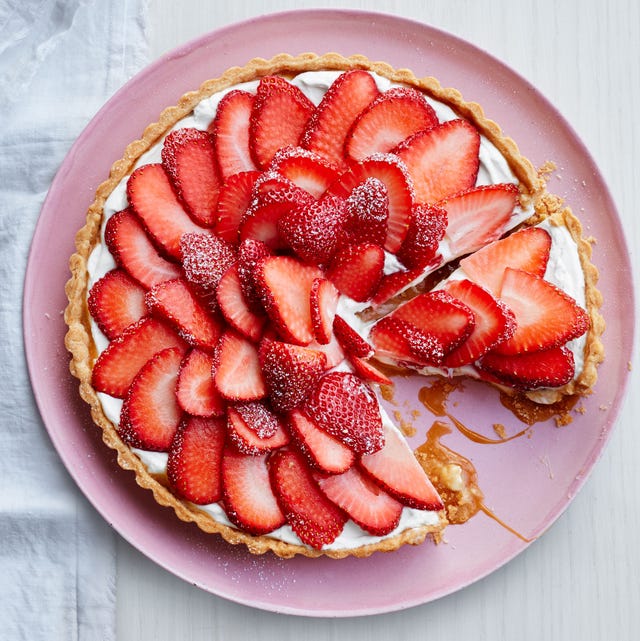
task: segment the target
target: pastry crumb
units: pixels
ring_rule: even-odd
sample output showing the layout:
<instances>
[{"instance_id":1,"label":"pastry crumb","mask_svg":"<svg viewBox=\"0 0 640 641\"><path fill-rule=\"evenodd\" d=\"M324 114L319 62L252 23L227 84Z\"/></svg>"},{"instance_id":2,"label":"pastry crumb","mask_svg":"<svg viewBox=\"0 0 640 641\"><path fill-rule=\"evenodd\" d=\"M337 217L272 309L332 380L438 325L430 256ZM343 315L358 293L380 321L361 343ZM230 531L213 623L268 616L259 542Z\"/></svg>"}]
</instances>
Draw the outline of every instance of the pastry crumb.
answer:
<instances>
[{"instance_id":1,"label":"pastry crumb","mask_svg":"<svg viewBox=\"0 0 640 641\"><path fill-rule=\"evenodd\" d=\"M494 423L493 425L493 429L494 431L499 437L500 438L504 440L506 437L506 429L504 425L499 423Z\"/></svg>"},{"instance_id":2,"label":"pastry crumb","mask_svg":"<svg viewBox=\"0 0 640 641\"><path fill-rule=\"evenodd\" d=\"M399 410L394 410L393 415L394 420L397 425L405 436L410 437L415 435L416 430L413 424L405 419Z\"/></svg>"},{"instance_id":3,"label":"pastry crumb","mask_svg":"<svg viewBox=\"0 0 640 641\"><path fill-rule=\"evenodd\" d=\"M562 427L567 425L573 422L573 418L569 413L565 413L559 415L555 417L555 421L556 427Z\"/></svg>"},{"instance_id":4,"label":"pastry crumb","mask_svg":"<svg viewBox=\"0 0 640 641\"><path fill-rule=\"evenodd\" d=\"M383 399L389 403L394 405L398 405L397 404L394 397L394 387L391 385L380 385L380 393Z\"/></svg>"}]
</instances>

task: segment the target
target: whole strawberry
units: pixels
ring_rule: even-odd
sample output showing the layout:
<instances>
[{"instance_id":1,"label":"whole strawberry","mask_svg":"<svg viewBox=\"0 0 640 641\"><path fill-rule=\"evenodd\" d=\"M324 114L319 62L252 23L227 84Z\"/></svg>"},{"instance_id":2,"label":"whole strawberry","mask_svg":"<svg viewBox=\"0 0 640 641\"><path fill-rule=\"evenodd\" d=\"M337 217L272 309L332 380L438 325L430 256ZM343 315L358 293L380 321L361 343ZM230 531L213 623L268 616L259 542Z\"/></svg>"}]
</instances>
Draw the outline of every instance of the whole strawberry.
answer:
<instances>
[{"instance_id":1,"label":"whole strawberry","mask_svg":"<svg viewBox=\"0 0 640 641\"><path fill-rule=\"evenodd\" d=\"M283 215L278 222L278 231L285 244L289 246L298 257L305 262L318 265L328 262L332 257L342 242L344 237L343 230L347 215L346 203L341 197L329 195L320 199L298 207Z\"/></svg>"}]
</instances>

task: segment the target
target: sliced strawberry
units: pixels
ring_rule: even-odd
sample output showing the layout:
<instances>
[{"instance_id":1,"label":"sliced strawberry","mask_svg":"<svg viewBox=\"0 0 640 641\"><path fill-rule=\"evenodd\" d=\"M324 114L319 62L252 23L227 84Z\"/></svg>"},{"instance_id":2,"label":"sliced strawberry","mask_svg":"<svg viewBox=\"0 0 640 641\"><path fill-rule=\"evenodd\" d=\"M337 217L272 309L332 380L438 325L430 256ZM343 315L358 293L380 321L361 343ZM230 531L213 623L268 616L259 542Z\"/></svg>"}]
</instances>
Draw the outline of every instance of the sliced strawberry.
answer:
<instances>
[{"instance_id":1,"label":"sliced strawberry","mask_svg":"<svg viewBox=\"0 0 640 641\"><path fill-rule=\"evenodd\" d=\"M568 383L573 379L575 371L573 354L568 348L561 346L542 351L535 351L512 355L503 355L492 352L483 357L477 365L480 369L498 378L502 382L517 389L524 390L535 389L541 387L559 387Z\"/></svg>"},{"instance_id":2,"label":"sliced strawberry","mask_svg":"<svg viewBox=\"0 0 640 641\"><path fill-rule=\"evenodd\" d=\"M299 89L279 76L266 76L261 79L257 89L250 121L250 148L254 161L258 167L264 169L268 166L276 152L283 147L290 145L296 146L309 118L315 109L314 105Z\"/></svg>"},{"instance_id":3,"label":"sliced strawberry","mask_svg":"<svg viewBox=\"0 0 640 641\"><path fill-rule=\"evenodd\" d=\"M212 315L196 297L190 289L186 281L181 278L160 283L147 292L145 296L145 303L150 313L161 316L172 324L176 329L179 335L191 345L210 351L215 348L223 330L223 324L219 318Z\"/></svg>"},{"instance_id":4,"label":"sliced strawberry","mask_svg":"<svg viewBox=\"0 0 640 641\"><path fill-rule=\"evenodd\" d=\"M472 311L463 303L446 292L442 291L436 291L419 295L397 308L391 317L410 323L423 332L436 338L441 343L446 354L465 341L473 329L475 323Z\"/></svg>"},{"instance_id":5,"label":"sliced strawberry","mask_svg":"<svg viewBox=\"0 0 640 641\"><path fill-rule=\"evenodd\" d=\"M456 280L448 282L445 286L445 290L472 310L474 317L474 326L472 332L464 342L445 357L443 362L444 366L452 368L472 363L480 358L494 346L512 336L516 326L514 317L508 309L483 288L469 280Z\"/></svg>"},{"instance_id":6,"label":"sliced strawberry","mask_svg":"<svg viewBox=\"0 0 640 641\"><path fill-rule=\"evenodd\" d=\"M411 135L438 124L438 120L434 110L426 101L423 95L413 88L403 87L396 87L386 91L380 95L360 113L346 136L345 151L348 156L357 160L361 160L375 153L387 153Z\"/></svg>"},{"instance_id":7,"label":"sliced strawberry","mask_svg":"<svg viewBox=\"0 0 640 641\"><path fill-rule=\"evenodd\" d=\"M230 440L238 451L244 454L259 455L287 445L289 441L289 435L285 430L277 416L270 411L261 403L255 402L230 406L227 410L227 429Z\"/></svg>"},{"instance_id":8,"label":"sliced strawberry","mask_svg":"<svg viewBox=\"0 0 640 641\"><path fill-rule=\"evenodd\" d=\"M397 318L392 315L381 319L372 330L370 336L374 343L377 355L389 356L398 362L403 363L438 366L442 364L446 353L445 345L439 336L427 329L420 328L408 321Z\"/></svg>"},{"instance_id":9,"label":"sliced strawberry","mask_svg":"<svg viewBox=\"0 0 640 641\"><path fill-rule=\"evenodd\" d=\"M316 198L320 198L338 176L337 168L325 159L318 155L301 147L285 147L275 154L271 163L269 169L277 172Z\"/></svg>"},{"instance_id":10,"label":"sliced strawberry","mask_svg":"<svg viewBox=\"0 0 640 641\"><path fill-rule=\"evenodd\" d=\"M271 255L271 251L266 244L261 241L253 239L246 239L240 243L238 250L238 275L240 280L242 291L247 302L254 311L262 311L262 306L260 298L258 294L255 290L254 279L257 264L261 259Z\"/></svg>"},{"instance_id":11,"label":"sliced strawberry","mask_svg":"<svg viewBox=\"0 0 640 641\"><path fill-rule=\"evenodd\" d=\"M265 397L267 392L260 368L257 349L254 344L231 330L226 330L220 340L215 355L215 363L214 382L217 389L224 398L231 401L249 401L258 400Z\"/></svg>"},{"instance_id":12,"label":"sliced strawberry","mask_svg":"<svg viewBox=\"0 0 640 641\"><path fill-rule=\"evenodd\" d=\"M344 472L352 466L355 460L355 454L352 450L318 426L308 417L299 410L294 410L288 416L288 426L298 447L313 468L325 473L334 474Z\"/></svg>"},{"instance_id":13,"label":"sliced strawberry","mask_svg":"<svg viewBox=\"0 0 640 641\"><path fill-rule=\"evenodd\" d=\"M348 356L354 356L360 358L368 358L372 356L374 351L372 346L353 329L341 316L337 315L334 320L333 327L333 331L339 343Z\"/></svg>"},{"instance_id":14,"label":"sliced strawberry","mask_svg":"<svg viewBox=\"0 0 640 641\"><path fill-rule=\"evenodd\" d=\"M295 205L305 202L311 202L313 198L310 194L290 180L278 172L267 169L263 172L255 183L252 196L255 198L259 198L270 192L281 192L281 201L287 201Z\"/></svg>"},{"instance_id":15,"label":"sliced strawberry","mask_svg":"<svg viewBox=\"0 0 640 641\"><path fill-rule=\"evenodd\" d=\"M180 273L179 266L166 260L160 256L139 220L129 208L111 216L107 222L105 230L105 241L117 264L123 268L127 273L144 287L149 288L160 282L178 277Z\"/></svg>"},{"instance_id":16,"label":"sliced strawberry","mask_svg":"<svg viewBox=\"0 0 640 641\"><path fill-rule=\"evenodd\" d=\"M240 226L240 240L253 239L263 241L270 249L280 249L285 246L278 230L278 221L290 211L311 205L315 200L309 193L285 179L280 178L256 182L254 189L255 196L243 217ZM271 182L281 185L276 187Z\"/></svg>"},{"instance_id":17,"label":"sliced strawberry","mask_svg":"<svg viewBox=\"0 0 640 641\"><path fill-rule=\"evenodd\" d=\"M315 478L322 492L334 503L344 510L352 520L364 530L376 536L383 536L393 531L399 523L403 508L403 504L393 498L378 485L356 467L352 467L341 474L326 475L316 474Z\"/></svg>"},{"instance_id":18,"label":"sliced strawberry","mask_svg":"<svg viewBox=\"0 0 640 641\"><path fill-rule=\"evenodd\" d=\"M255 96L247 92L239 90L232 90L221 98L216 110L216 115L209 128L214 138L216 159L218 168L223 181L238 173L256 170L249 148L249 124Z\"/></svg>"},{"instance_id":19,"label":"sliced strawberry","mask_svg":"<svg viewBox=\"0 0 640 641\"><path fill-rule=\"evenodd\" d=\"M479 165L480 134L468 121L458 119L445 122L423 131L417 133L399 145L394 151L405 163L414 185L416 203L434 203L446 197L475 186Z\"/></svg>"},{"instance_id":20,"label":"sliced strawberry","mask_svg":"<svg viewBox=\"0 0 640 641\"><path fill-rule=\"evenodd\" d=\"M181 239L180 245L183 264L183 270L186 278L200 297L206 301L210 309L214 310L216 306L216 292L219 282L226 271L235 261L235 252L230 244L213 235L194 233L187 233Z\"/></svg>"},{"instance_id":21,"label":"sliced strawberry","mask_svg":"<svg viewBox=\"0 0 640 641\"><path fill-rule=\"evenodd\" d=\"M106 349L101 353L93 367L92 378L92 386L99 392L103 392L117 398L124 398L134 378L143 365L157 353L171 347L177 347L186 351L186 344L173 329L163 322L157 319L149 317L143 317L140 321L126 328L120 336L110 342Z\"/></svg>"},{"instance_id":22,"label":"sliced strawberry","mask_svg":"<svg viewBox=\"0 0 640 641\"><path fill-rule=\"evenodd\" d=\"M345 358L345 354L337 339L333 333L328 344L322 344L317 341L313 341L306 347L318 351L324 354L326 358L325 370L328 370L338 366Z\"/></svg>"},{"instance_id":23,"label":"sliced strawberry","mask_svg":"<svg viewBox=\"0 0 640 641\"><path fill-rule=\"evenodd\" d=\"M500 297L514 314L517 325L514 335L494 348L498 354L512 355L526 352L547 350L561 345L585 333L590 325L587 314L573 299L560 289L546 280L523 271L506 267Z\"/></svg>"},{"instance_id":24,"label":"sliced strawberry","mask_svg":"<svg viewBox=\"0 0 640 641\"><path fill-rule=\"evenodd\" d=\"M271 483L281 509L285 515L287 521L302 542L316 549L333 542L341 532L347 519L345 514L321 492L301 454L292 450L282 449L272 454L269 463Z\"/></svg>"},{"instance_id":25,"label":"sliced strawberry","mask_svg":"<svg viewBox=\"0 0 640 641\"><path fill-rule=\"evenodd\" d=\"M220 189L217 206L215 231L219 238L234 245L239 242L239 229L241 221L251 202L253 189L256 181L261 173L257 171L246 171L228 176Z\"/></svg>"},{"instance_id":26,"label":"sliced strawberry","mask_svg":"<svg viewBox=\"0 0 640 641\"><path fill-rule=\"evenodd\" d=\"M419 334L419 330L409 323L388 316L380 319L371 329L369 337L375 348L375 352L378 357L390 358L398 364L417 364L418 358L415 353L421 349L411 349L410 343L412 334ZM445 355L441 345L439 354L433 353L428 356L432 358L436 357L441 360ZM427 359L427 362L433 364L432 360Z\"/></svg>"},{"instance_id":27,"label":"sliced strawberry","mask_svg":"<svg viewBox=\"0 0 640 641\"><path fill-rule=\"evenodd\" d=\"M240 403L233 406L235 416L240 419L246 424L245 429L251 431L256 438L263 439L269 439L277 435L282 439L283 426L279 417L273 412L262 402L249 402L247 403ZM288 437L285 432L286 441L288 442Z\"/></svg>"},{"instance_id":28,"label":"sliced strawberry","mask_svg":"<svg viewBox=\"0 0 640 641\"><path fill-rule=\"evenodd\" d=\"M384 432L385 446L377 452L364 455L360 461L361 468L367 473L385 490L400 502L410 507L426 510L442 510L444 506L437 492L431 482L404 440L397 431L385 425Z\"/></svg>"},{"instance_id":29,"label":"sliced strawberry","mask_svg":"<svg viewBox=\"0 0 640 641\"><path fill-rule=\"evenodd\" d=\"M113 269L97 281L91 288L88 298L88 307L91 315L102 332L111 340L122 333L125 328L138 320L147 313L144 301L145 290L122 269Z\"/></svg>"},{"instance_id":30,"label":"sliced strawberry","mask_svg":"<svg viewBox=\"0 0 640 641\"><path fill-rule=\"evenodd\" d=\"M393 383L386 375L366 359L361 358L349 355L349 361L352 366L355 373L362 379L366 381L383 385L392 385Z\"/></svg>"},{"instance_id":31,"label":"sliced strawberry","mask_svg":"<svg viewBox=\"0 0 640 641\"><path fill-rule=\"evenodd\" d=\"M222 477L221 472L226 429L224 420L217 418L188 417L182 423L171 446L167 466L167 475L172 488L180 496L193 503L200 505L215 503L222 498Z\"/></svg>"},{"instance_id":32,"label":"sliced strawberry","mask_svg":"<svg viewBox=\"0 0 640 641\"><path fill-rule=\"evenodd\" d=\"M304 407L305 414L330 434L358 453L369 453L380 449L384 444L381 418L377 399L367 384L355 375L347 372L329 372L322 377L309 397Z\"/></svg>"},{"instance_id":33,"label":"sliced strawberry","mask_svg":"<svg viewBox=\"0 0 640 641\"><path fill-rule=\"evenodd\" d=\"M424 205L418 204L413 207L407 235L396 255L405 267L412 269L436 268L442 261L442 257L438 252L440 241L444 238L447 227L447 210L434 205Z\"/></svg>"},{"instance_id":34,"label":"sliced strawberry","mask_svg":"<svg viewBox=\"0 0 640 641\"><path fill-rule=\"evenodd\" d=\"M265 315L254 312L249 306L243 294L237 264L233 264L225 273L219 283L216 292L218 306L226 321L238 332L243 336L255 342L260 340L267 319Z\"/></svg>"},{"instance_id":35,"label":"sliced strawberry","mask_svg":"<svg viewBox=\"0 0 640 641\"><path fill-rule=\"evenodd\" d=\"M221 182L217 171L213 139L209 133L193 128L181 128L170 133L165 139L161 154L163 167L170 178L178 197L193 220L204 227L212 227L216 220L216 206Z\"/></svg>"},{"instance_id":36,"label":"sliced strawberry","mask_svg":"<svg viewBox=\"0 0 640 641\"><path fill-rule=\"evenodd\" d=\"M298 257L305 262L318 265L328 262L342 243L344 237L343 230L347 215L345 200L332 194L284 213L278 220L277 225L278 232L285 245L291 248Z\"/></svg>"},{"instance_id":37,"label":"sliced strawberry","mask_svg":"<svg viewBox=\"0 0 640 641\"><path fill-rule=\"evenodd\" d=\"M352 244L367 242L384 246L387 234L389 211L389 199L386 184L377 178L371 177L354 187L346 201L347 213L347 220L345 224L345 231L348 237L348 242Z\"/></svg>"},{"instance_id":38,"label":"sliced strawberry","mask_svg":"<svg viewBox=\"0 0 640 641\"><path fill-rule=\"evenodd\" d=\"M344 166L344 141L348 132L359 113L364 109L378 96L379 92L372 76L368 72L361 70L351 70L340 75L331 85L309 120L300 141L302 146L319 154L338 166Z\"/></svg>"},{"instance_id":39,"label":"sliced strawberry","mask_svg":"<svg viewBox=\"0 0 640 641\"><path fill-rule=\"evenodd\" d=\"M259 359L263 377L265 381L273 408L277 411L287 411L302 405L324 372L326 365L326 357L323 353L308 348L272 340L264 340L260 347L259 354Z\"/></svg>"},{"instance_id":40,"label":"sliced strawberry","mask_svg":"<svg viewBox=\"0 0 640 641\"><path fill-rule=\"evenodd\" d=\"M377 307L387 302L395 296L401 293L424 275L422 269L413 269L411 270L391 272L383 275L378 288L372 299L373 306Z\"/></svg>"},{"instance_id":41,"label":"sliced strawberry","mask_svg":"<svg viewBox=\"0 0 640 641\"><path fill-rule=\"evenodd\" d=\"M131 384L124 400L122 412L126 420L121 420L118 430L123 439L132 446L154 451L168 451L182 417L182 411L177 402L175 393L179 370L183 355L182 348L168 348L154 355L139 371Z\"/></svg>"},{"instance_id":42,"label":"sliced strawberry","mask_svg":"<svg viewBox=\"0 0 640 641\"><path fill-rule=\"evenodd\" d=\"M270 196L259 201L255 200L246 212L241 222L240 229L240 241L252 239L261 241L273 250L279 250L284 248L284 244L278 231L278 222L283 215L292 209L291 203L277 200Z\"/></svg>"},{"instance_id":43,"label":"sliced strawberry","mask_svg":"<svg viewBox=\"0 0 640 641\"><path fill-rule=\"evenodd\" d=\"M268 454L257 456L245 455L228 448L224 452L222 463L222 474L225 511L231 522L248 533L255 535L264 535L280 527L286 523L286 519L279 506L271 486L267 462Z\"/></svg>"},{"instance_id":44,"label":"sliced strawberry","mask_svg":"<svg viewBox=\"0 0 640 641\"><path fill-rule=\"evenodd\" d=\"M185 357L180 367L178 378L176 394L178 403L182 409L192 415L204 417L221 416L225 413L226 404L214 385L213 376L213 355L204 351L194 348Z\"/></svg>"},{"instance_id":45,"label":"sliced strawberry","mask_svg":"<svg viewBox=\"0 0 640 641\"><path fill-rule=\"evenodd\" d=\"M315 338L318 343L326 345L330 342L333 330L333 325L339 298L339 292L331 282L323 278L314 279L310 294L311 316L312 324Z\"/></svg>"},{"instance_id":46,"label":"sliced strawberry","mask_svg":"<svg viewBox=\"0 0 640 641\"><path fill-rule=\"evenodd\" d=\"M330 188L331 193L347 198L355 188L369 178L378 178L386 187L389 200L389 210L387 232L384 248L390 252L395 253L400 247L407 233L413 202L413 187L407 169L402 161L392 154L377 155L359 162L350 161L348 168Z\"/></svg>"},{"instance_id":47,"label":"sliced strawberry","mask_svg":"<svg viewBox=\"0 0 640 641\"><path fill-rule=\"evenodd\" d=\"M507 267L524 271L539 277L544 277L549 257L551 245L551 236L546 230L536 227L528 227L520 230L502 239L492 243L460 261L460 265L469 278L484 287L494 295L498 296L501 290L504 272Z\"/></svg>"},{"instance_id":48,"label":"sliced strawberry","mask_svg":"<svg viewBox=\"0 0 640 641\"><path fill-rule=\"evenodd\" d=\"M326 273L327 278L335 285L340 292L356 301L361 302L370 300L378 288L383 274L384 262L384 250L378 245L367 243L356 245L348 245L339 250L332 261Z\"/></svg>"},{"instance_id":49,"label":"sliced strawberry","mask_svg":"<svg viewBox=\"0 0 640 641\"><path fill-rule=\"evenodd\" d=\"M183 234L190 232L206 232L191 219L179 201L174 191L169 178L161 164L149 164L138 168L131 175L127 183L127 196L133 210L142 221L146 229L155 243L159 247L169 256L175 259L181 259L180 246L180 240Z\"/></svg>"},{"instance_id":50,"label":"sliced strawberry","mask_svg":"<svg viewBox=\"0 0 640 641\"><path fill-rule=\"evenodd\" d=\"M310 307L310 297L313 281L323 276L322 271L315 266L305 265L293 257L283 256L270 256L259 261L256 267L255 285L268 315L282 338L289 342L301 345L305 345L311 342L314 336Z\"/></svg>"},{"instance_id":51,"label":"sliced strawberry","mask_svg":"<svg viewBox=\"0 0 640 641\"><path fill-rule=\"evenodd\" d=\"M447 212L448 223L446 233L453 254L460 255L472 252L499 238L506 230L518 200L519 191L516 185L509 183L502 183L471 188L439 202L437 204Z\"/></svg>"}]
</instances>

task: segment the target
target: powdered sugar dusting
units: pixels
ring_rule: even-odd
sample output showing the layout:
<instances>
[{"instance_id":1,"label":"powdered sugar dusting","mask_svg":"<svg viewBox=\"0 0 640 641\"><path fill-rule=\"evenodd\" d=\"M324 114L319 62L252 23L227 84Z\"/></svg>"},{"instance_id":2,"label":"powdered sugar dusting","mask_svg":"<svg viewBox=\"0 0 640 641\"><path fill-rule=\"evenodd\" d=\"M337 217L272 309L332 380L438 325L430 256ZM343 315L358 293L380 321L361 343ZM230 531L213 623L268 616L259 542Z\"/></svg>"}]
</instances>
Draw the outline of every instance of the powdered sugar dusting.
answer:
<instances>
[{"instance_id":1,"label":"powdered sugar dusting","mask_svg":"<svg viewBox=\"0 0 640 641\"><path fill-rule=\"evenodd\" d=\"M227 269L235 262L235 255L230 245L213 235L194 233L187 233L182 236L180 246L184 271L187 278L191 283L206 290L214 290Z\"/></svg>"},{"instance_id":2,"label":"powdered sugar dusting","mask_svg":"<svg viewBox=\"0 0 640 641\"><path fill-rule=\"evenodd\" d=\"M269 171L277 172L279 166L286 160L290 158L302 157L336 170L338 169L328 159L310 150L302 148L302 147L289 145L278 150L274 155L270 164Z\"/></svg>"},{"instance_id":3,"label":"powdered sugar dusting","mask_svg":"<svg viewBox=\"0 0 640 641\"><path fill-rule=\"evenodd\" d=\"M271 412L262 403L254 402L250 403L243 403L235 405L236 409L249 428L253 430L259 438L265 439L273 436L281 425L276 415Z\"/></svg>"}]
</instances>

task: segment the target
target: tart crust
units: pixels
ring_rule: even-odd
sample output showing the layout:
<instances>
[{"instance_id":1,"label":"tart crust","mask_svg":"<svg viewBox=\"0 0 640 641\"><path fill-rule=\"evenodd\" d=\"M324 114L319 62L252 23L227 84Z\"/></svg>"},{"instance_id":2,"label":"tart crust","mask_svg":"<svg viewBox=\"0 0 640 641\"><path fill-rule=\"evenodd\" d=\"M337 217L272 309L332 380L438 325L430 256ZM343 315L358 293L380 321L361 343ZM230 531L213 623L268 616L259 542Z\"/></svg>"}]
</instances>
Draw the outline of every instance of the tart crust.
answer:
<instances>
[{"instance_id":1,"label":"tart crust","mask_svg":"<svg viewBox=\"0 0 640 641\"><path fill-rule=\"evenodd\" d=\"M306 71L365 69L396 82L408 84L449 105L462 117L468 120L499 149L519 181L523 206L533 202L536 213L526 225L551 216L554 224L565 224L578 244L587 286L587 301L591 324L585 355L585 370L577 380L557 390L558 398L570 394L588 394L596 379L596 367L604 355L599 337L605 326L598 310L602 298L596 288L597 271L590 261L591 247L582 237L580 223L558 199L547 194L544 176L536 171L530 161L521 155L515 142L503 134L499 126L486 117L480 104L465 101L458 89L444 88L432 77L418 78L408 69L395 69L383 62L374 62L361 55L345 57L335 53L320 55L307 53L296 56L281 53L270 60L255 58L243 67L232 67L221 76L204 82L198 90L184 94L175 105L164 110L157 121L146 128L141 137L127 146L122 157L113 164L108 178L98 188L93 202L88 210L85 224L76 235L76 251L70 258L71 277L65 289L69 302L64 314L68 328L64 343L71 354L70 371L79 381L80 395L90 407L92 419L101 429L104 443L117 452L118 463L122 468L133 471L138 485L151 491L157 503L173 509L180 520L194 523L205 532L220 534L228 543L245 545L251 553L260 554L270 551L285 559L299 554L311 557L324 555L334 558L350 556L366 557L376 551L392 551L406 544L418 545L429 536L437 542L446 522L444 511L439 513L439 524L412 528L377 542L350 549L319 550L274 539L269 536L254 536L219 522L196 506L174 496L159 477L150 474L140 459L120 438L113 423L106 416L96 392L91 384L92 369L98 354L91 335L90 318L87 306L88 277L87 262L91 252L100 239L105 201L120 181L132 171L140 156L165 136L175 123L189 114L200 101L223 89L267 75L293 76Z\"/></svg>"}]
</instances>

